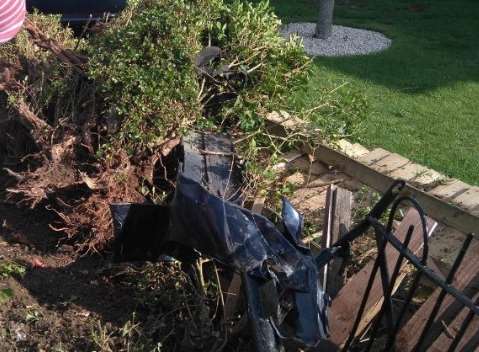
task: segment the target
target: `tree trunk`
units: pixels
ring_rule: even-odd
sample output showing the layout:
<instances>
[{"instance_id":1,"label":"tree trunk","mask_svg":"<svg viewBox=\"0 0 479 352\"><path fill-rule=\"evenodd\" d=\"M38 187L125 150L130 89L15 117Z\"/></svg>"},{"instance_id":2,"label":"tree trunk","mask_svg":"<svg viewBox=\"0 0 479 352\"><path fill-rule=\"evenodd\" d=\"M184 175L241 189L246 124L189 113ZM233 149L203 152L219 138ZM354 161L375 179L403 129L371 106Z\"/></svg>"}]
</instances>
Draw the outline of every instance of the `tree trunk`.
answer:
<instances>
[{"instance_id":1,"label":"tree trunk","mask_svg":"<svg viewBox=\"0 0 479 352\"><path fill-rule=\"evenodd\" d=\"M332 33L333 21L334 4L334 0L319 0L319 16L316 28L315 37L322 39L326 39L330 37Z\"/></svg>"}]
</instances>

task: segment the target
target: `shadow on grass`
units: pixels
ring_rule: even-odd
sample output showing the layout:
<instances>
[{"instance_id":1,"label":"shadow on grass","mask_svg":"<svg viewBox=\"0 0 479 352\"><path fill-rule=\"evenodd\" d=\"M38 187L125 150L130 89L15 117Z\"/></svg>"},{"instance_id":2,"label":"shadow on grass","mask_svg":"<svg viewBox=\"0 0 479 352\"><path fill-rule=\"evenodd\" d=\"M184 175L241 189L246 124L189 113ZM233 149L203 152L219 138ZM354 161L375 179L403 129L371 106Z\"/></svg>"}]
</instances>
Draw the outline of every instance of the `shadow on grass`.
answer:
<instances>
[{"instance_id":1,"label":"shadow on grass","mask_svg":"<svg viewBox=\"0 0 479 352\"><path fill-rule=\"evenodd\" d=\"M405 0L401 1L383 0L343 0L336 5L335 24L376 30L385 34L393 40L393 46L384 52L375 55L337 58L317 58L316 62L332 70L406 93L423 93L440 87L453 85L458 82L479 81L479 41L476 36L479 31L479 7L475 1L469 0L448 1L444 0L434 1ZM301 0L293 3L280 0L273 0L272 4L278 14L285 22L306 21L314 21L316 9L313 1Z\"/></svg>"}]
</instances>

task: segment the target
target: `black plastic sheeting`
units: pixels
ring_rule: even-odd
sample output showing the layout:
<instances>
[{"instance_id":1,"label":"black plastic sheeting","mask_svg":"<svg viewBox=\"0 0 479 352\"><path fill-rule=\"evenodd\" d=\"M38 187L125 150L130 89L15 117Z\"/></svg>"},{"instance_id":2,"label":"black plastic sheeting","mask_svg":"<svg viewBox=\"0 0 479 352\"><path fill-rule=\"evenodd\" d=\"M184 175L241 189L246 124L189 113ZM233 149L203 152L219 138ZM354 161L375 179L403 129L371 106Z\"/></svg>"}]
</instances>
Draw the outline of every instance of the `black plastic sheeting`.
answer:
<instances>
[{"instance_id":1,"label":"black plastic sheeting","mask_svg":"<svg viewBox=\"0 0 479 352\"><path fill-rule=\"evenodd\" d=\"M157 260L161 254L171 256L183 262L192 262L200 255L211 257L223 265L241 273L248 306L248 315L258 351L280 351L283 343L304 346L315 346L328 335L327 310L329 299L322 289L319 280L319 271L310 250L302 244L300 239L303 228L303 218L287 200L283 199L282 218L277 225L265 217L242 207L238 204L211 193L197 180L187 177L185 164L191 156L187 153L180 164L174 195L168 206L125 204L111 205L117 241L116 260Z\"/></svg>"}]
</instances>

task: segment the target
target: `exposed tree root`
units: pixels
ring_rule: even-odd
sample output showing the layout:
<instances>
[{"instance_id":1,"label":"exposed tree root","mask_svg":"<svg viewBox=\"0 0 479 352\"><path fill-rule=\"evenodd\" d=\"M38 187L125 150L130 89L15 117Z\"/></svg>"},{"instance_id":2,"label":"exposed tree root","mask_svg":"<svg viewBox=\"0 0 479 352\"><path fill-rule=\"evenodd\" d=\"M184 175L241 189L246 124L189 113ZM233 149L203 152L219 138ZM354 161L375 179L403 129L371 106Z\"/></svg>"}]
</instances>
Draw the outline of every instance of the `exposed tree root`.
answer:
<instances>
[{"instance_id":1,"label":"exposed tree root","mask_svg":"<svg viewBox=\"0 0 479 352\"><path fill-rule=\"evenodd\" d=\"M94 144L101 132L101 125L97 123L92 101L94 94L83 94L76 99L84 99L84 111L78 111L78 116L69 116L51 119L41 111L36 112L32 109L30 101L36 97L34 92L22 78L29 77L29 83L38 82L35 77L40 77L50 69L34 62L19 59L12 62L0 63L0 91L15 97L9 104L9 110L0 114L1 133L0 138L0 169L5 169L0 174L0 188L6 189L8 201L13 202L20 206L37 207L46 207L58 215L58 220L51 224L51 229L65 234L66 239L78 240L78 250L92 250L101 249L107 242L110 232L109 202L130 197L132 201L138 201L142 198L137 192L137 178L133 176L135 170L123 156L116 161L110 161L110 165L103 165L96 161ZM85 80L83 66L88 61L85 57L67 49L43 33L35 23L28 18L24 24L31 41L38 47L47 50L61 62L63 66L74 70L79 76L81 80Z\"/></svg>"},{"instance_id":2,"label":"exposed tree root","mask_svg":"<svg viewBox=\"0 0 479 352\"><path fill-rule=\"evenodd\" d=\"M82 75L84 75L84 71L82 67L87 61L87 58L83 56L61 47L58 43L44 35L36 25L36 24L27 18L24 23L24 27L29 33L34 43L39 46L39 47L50 51L57 56L59 60L68 65L71 65L76 71Z\"/></svg>"}]
</instances>

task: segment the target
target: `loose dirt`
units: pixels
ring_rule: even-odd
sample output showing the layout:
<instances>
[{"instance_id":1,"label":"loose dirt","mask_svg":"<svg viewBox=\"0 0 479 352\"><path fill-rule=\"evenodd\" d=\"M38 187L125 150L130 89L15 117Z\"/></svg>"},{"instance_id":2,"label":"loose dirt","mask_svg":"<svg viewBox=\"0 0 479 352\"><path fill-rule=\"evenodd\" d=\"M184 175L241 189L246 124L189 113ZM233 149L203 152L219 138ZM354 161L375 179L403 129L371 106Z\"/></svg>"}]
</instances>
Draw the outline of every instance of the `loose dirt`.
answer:
<instances>
[{"instance_id":1,"label":"loose dirt","mask_svg":"<svg viewBox=\"0 0 479 352\"><path fill-rule=\"evenodd\" d=\"M84 351L96 349L92 339L92 331L99 323L120 327L130 320L137 303L129 288L113 284L109 275L103 272L111 267L109 260L98 256L79 257L69 245L58 245L59 237L47 227L52 215L46 211L36 211L20 209L10 205L0 205L0 263L14 262L25 268L24 276L13 274L0 280L0 289L11 289L12 297L3 301L0 307L0 351Z\"/></svg>"}]
</instances>

